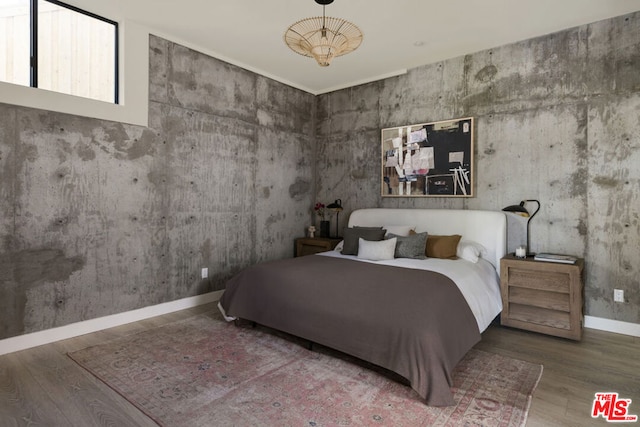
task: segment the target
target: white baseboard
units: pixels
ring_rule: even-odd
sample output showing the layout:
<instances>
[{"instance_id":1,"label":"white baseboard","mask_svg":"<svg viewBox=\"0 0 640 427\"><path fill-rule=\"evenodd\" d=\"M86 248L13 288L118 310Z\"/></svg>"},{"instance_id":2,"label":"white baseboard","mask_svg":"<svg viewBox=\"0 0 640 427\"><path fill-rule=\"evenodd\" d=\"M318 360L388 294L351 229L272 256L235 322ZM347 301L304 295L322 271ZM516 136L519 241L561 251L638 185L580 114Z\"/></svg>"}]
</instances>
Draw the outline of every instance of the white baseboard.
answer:
<instances>
[{"instance_id":1,"label":"white baseboard","mask_svg":"<svg viewBox=\"0 0 640 427\"><path fill-rule=\"evenodd\" d=\"M126 312L75 323L59 327L0 340L0 355L14 352L61 340L70 338L145 319L205 304L219 300L224 291L217 291L205 294L160 304ZM584 327L594 329L633 336L640 337L640 324L633 323L589 316L584 316Z\"/></svg>"},{"instance_id":2,"label":"white baseboard","mask_svg":"<svg viewBox=\"0 0 640 427\"><path fill-rule=\"evenodd\" d=\"M620 321L609 319L590 316L584 316L584 327L594 329L616 333L638 337L640 337L640 324Z\"/></svg>"},{"instance_id":3,"label":"white baseboard","mask_svg":"<svg viewBox=\"0 0 640 427\"><path fill-rule=\"evenodd\" d=\"M9 338L0 341L0 355L14 352L49 343L82 335L133 322L205 304L219 300L224 291L217 291L209 293L134 310L89 320Z\"/></svg>"}]
</instances>

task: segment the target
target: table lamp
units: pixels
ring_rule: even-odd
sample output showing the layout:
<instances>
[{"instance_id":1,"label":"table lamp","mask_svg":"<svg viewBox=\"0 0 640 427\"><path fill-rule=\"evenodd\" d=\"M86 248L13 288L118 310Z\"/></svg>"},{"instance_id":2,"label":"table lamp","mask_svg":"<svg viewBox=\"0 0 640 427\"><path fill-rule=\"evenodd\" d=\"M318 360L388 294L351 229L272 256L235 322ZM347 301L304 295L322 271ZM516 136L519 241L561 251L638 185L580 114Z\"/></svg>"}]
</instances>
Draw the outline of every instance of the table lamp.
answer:
<instances>
[{"instance_id":1,"label":"table lamp","mask_svg":"<svg viewBox=\"0 0 640 427\"><path fill-rule=\"evenodd\" d=\"M519 205L514 205L508 206L502 209L503 211L516 213L528 217L527 223L526 242L527 257L536 255L530 250L530 223L531 219L535 216L540 209L540 202L534 199L522 200ZM537 209L531 215L525 207L525 204L529 202L535 202L537 205Z\"/></svg>"}]
</instances>

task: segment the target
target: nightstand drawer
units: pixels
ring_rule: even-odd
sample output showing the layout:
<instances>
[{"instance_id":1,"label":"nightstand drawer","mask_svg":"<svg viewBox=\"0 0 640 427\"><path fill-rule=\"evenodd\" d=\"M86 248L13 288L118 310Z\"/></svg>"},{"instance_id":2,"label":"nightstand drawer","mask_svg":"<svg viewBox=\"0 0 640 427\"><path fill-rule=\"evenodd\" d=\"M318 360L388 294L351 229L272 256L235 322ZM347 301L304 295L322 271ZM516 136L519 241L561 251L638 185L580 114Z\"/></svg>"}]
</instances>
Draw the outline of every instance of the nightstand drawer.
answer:
<instances>
[{"instance_id":1,"label":"nightstand drawer","mask_svg":"<svg viewBox=\"0 0 640 427\"><path fill-rule=\"evenodd\" d=\"M570 276L566 273L539 271L514 268L509 268L509 286L519 286L534 289L557 292L569 293L570 289Z\"/></svg>"},{"instance_id":2,"label":"nightstand drawer","mask_svg":"<svg viewBox=\"0 0 640 427\"><path fill-rule=\"evenodd\" d=\"M554 328L569 330L570 328L570 316L568 312L546 309L527 305L515 304L510 304L509 311L509 318L511 322L515 321L522 322L521 328L528 325L533 324Z\"/></svg>"},{"instance_id":3,"label":"nightstand drawer","mask_svg":"<svg viewBox=\"0 0 640 427\"><path fill-rule=\"evenodd\" d=\"M544 291L535 289L523 288L515 286L509 286L509 304L524 304L537 307L568 312L570 311L570 299L568 293L563 293Z\"/></svg>"},{"instance_id":4,"label":"nightstand drawer","mask_svg":"<svg viewBox=\"0 0 640 427\"><path fill-rule=\"evenodd\" d=\"M306 238L297 238L295 241L294 256L296 257L310 255L317 253L333 250L342 239L338 238L304 237Z\"/></svg>"}]
</instances>

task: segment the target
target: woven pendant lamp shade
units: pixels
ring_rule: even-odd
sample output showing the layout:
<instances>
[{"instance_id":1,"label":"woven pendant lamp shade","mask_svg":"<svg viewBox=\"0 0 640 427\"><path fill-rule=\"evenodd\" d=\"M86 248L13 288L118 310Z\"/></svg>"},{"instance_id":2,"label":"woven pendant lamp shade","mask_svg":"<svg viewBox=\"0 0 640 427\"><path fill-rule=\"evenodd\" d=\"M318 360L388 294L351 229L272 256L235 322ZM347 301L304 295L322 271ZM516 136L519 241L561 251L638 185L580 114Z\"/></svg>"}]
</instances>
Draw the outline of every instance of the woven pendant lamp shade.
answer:
<instances>
[{"instance_id":1,"label":"woven pendant lamp shade","mask_svg":"<svg viewBox=\"0 0 640 427\"><path fill-rule=\"evenodd\" d=\"M313 57L321 67L329 66L333 58L352 52L359 47L363 39L363 34L357 26L342 19L330 17L314 17L301 20L291 25L285 33L284 38L285 43L294 51L304 56Z\"/></svg>"}]
</instances>

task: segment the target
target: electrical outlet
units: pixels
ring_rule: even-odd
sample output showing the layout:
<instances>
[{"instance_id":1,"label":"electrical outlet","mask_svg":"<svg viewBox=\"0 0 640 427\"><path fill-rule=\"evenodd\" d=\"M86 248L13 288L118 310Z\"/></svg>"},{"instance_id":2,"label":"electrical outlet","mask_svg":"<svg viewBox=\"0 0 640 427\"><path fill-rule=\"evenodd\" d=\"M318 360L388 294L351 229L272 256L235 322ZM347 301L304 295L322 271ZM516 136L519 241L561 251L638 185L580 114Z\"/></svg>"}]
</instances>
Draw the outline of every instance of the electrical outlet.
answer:
<instances>
[{"instance_id":1,"label":"electrical outlet","mask_svg":"<svg viewBox=\"0 0 640 427\"><path fill-rule=\"evenodd\" d=\"M202 268L201 272L201 276L203 280L204 279L208 277L208 268Z\"/></svg>"},{"instance_id":2,"label":"electrical outlet","mask_svg":"<svg viewBox=\"0 0 640 427\"><path fill-rule=\"evenodd\" d=\"M623 303L625 301L624 298L624 290L620 289L614 289L614 301Z\"/></svg>"}]
</instances>

